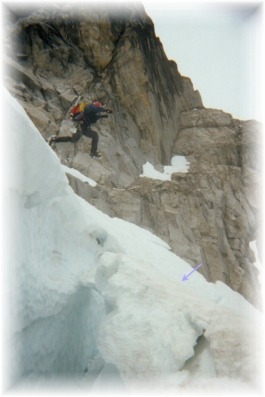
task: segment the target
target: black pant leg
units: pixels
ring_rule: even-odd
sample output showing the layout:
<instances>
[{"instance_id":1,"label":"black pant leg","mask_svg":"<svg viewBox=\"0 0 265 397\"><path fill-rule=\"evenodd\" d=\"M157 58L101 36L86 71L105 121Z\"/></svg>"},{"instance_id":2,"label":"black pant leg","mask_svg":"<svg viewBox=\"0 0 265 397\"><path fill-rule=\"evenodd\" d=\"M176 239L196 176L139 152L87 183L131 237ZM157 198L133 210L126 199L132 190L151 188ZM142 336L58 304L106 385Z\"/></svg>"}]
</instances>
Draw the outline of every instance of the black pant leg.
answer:
<instances>
[{"instance_id":1,"label":"black pant leg","mask_svg":"<svg viewBox=\"0 0 265 397\"><path fill-rule=\"evenodd\" d=\"M91 138L92 140L91 152L94 153L98 152L97 151L99 137L96 131L91 130L90 127L87 127L83 132L83 134L87 137Z\"/></svg>"},{"instance_id":2,"label":"black pant leg","mask_svg":"<svg viewBox=\"0 0 265 397\"><path fill-rule=\"evenodd\" d=\"M81 127L81 125L78 125L76 132L70 136L53 136L51 141L54 142L67 142L76 143L81 137L83 133L83 131Z\"/></svg>"},{"instance_id":3,"label":"black pant leg","mask_svg":"<svg viewBox=\"0 0 265 397\"><path fill-rule=\"evenodd\" d=\"M81 137L83 134L83 129L80 124L79 126L78 124L77 131L72 135L71 140L72 143L76 143Z\"/></svg>"},{"instance_id":4,"label":"black pant leg","mask_svg":"<svg viewBox=\"0 0 265 397\"><path fill-rule=\"evenodd\" d=\"M55 142L71 142L72 137L70 136L59 136L57 137L56 137L52 140Z\"/></svg>"}]
</instances>

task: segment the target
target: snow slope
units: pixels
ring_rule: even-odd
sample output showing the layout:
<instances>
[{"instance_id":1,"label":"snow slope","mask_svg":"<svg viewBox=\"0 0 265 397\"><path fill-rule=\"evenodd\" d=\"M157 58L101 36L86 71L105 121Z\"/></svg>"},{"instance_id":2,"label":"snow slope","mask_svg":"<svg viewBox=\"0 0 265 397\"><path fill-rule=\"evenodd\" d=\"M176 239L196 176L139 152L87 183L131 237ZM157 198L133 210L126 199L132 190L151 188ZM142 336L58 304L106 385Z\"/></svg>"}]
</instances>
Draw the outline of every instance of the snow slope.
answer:
<instances>
[{"instance_id":1,"label":"snow slope","mask_svg":"<svg viewBox=\"0 0 265 397\"><path fill-rule=\"evenodd\" d=\"M64 170L55 154L45 142L22 108L10 95L6 94L7 111L12 108L12 117L8 117L8 134L13 144L10 155L17 166L10 174L8 200L9 207L7 220L11 230L8 258L10 292L7 299L10 307L9 330L6 343L9 347L7 369L9 385L22 384L27 380L27 385L42 380L43 384L52 379L63 379L65 386L70 378L79 389L81 384L93 390L99 390L107 384L113 387L115 379L128 392L138 387L158 390L182 390L197 389L221 391L225 384L235 388L242 386L246 388L258 387L262 346L261 317L258 311L241 296L222 283L210 284L196 271L186 282L182 282L183 275L191 272L191 266L171 252L167 244L151 233L123 220L107 216L77 196L69 186Z\"/></svg>"}]
</instances>

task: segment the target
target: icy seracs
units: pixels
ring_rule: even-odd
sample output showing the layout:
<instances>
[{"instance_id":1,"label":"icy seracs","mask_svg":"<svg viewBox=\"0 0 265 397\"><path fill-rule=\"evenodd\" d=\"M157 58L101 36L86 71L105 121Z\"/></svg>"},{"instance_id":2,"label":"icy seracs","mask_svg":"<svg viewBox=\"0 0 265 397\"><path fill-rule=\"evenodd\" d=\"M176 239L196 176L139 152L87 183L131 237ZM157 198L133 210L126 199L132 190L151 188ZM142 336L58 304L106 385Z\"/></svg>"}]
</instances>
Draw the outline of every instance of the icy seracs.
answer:
<instances>
[{"instance_id":1,"label":"icy seracs","mask_svg":"<svg viewBox=\"0 0 265 397\"><path fill-rule=\"evenodd\" d=\"M77 196L70 187L59 160L43 139L22 108L10 95L6 94L7 111L13 109L7 125L12 151L10 155L15 167L8 177L10 184L7 221L9 225L10 235L8 258L10 291L7 297L10 310L8 341L8 363L6 369L10 386L38 380L73 379L94 390L109 382L111 377L119 380L125 390L130 390L135 387L160 388L164 390L196 388L222 390L225 384L252 388L259 385L260 362L262 350L261 314L241 296L222 283L210 284L196 271L188 282L182 283L182 276L193 270L188 264L171 252L167 244L149 232L123 220L107 216Z\"/></svg>"}]
</instances>

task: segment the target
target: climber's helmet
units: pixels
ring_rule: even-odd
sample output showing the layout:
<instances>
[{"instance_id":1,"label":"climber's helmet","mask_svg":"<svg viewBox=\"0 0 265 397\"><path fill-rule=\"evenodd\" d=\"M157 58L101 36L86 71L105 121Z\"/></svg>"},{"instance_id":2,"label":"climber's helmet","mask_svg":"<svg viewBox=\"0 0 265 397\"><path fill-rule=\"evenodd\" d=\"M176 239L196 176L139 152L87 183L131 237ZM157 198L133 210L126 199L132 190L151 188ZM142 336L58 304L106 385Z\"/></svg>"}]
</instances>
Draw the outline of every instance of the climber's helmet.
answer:
<instances>
[{"instance_id":1,"label":"climber's helmet","mask_svg":"<svg viewBox=\"0 0 265 397\"><path fill-rule=\"evenodd\" d=\"M97 107L101 107L102 105L99 101L95 101L94 100L93 105Z\"/></svg>"}]
</instances>

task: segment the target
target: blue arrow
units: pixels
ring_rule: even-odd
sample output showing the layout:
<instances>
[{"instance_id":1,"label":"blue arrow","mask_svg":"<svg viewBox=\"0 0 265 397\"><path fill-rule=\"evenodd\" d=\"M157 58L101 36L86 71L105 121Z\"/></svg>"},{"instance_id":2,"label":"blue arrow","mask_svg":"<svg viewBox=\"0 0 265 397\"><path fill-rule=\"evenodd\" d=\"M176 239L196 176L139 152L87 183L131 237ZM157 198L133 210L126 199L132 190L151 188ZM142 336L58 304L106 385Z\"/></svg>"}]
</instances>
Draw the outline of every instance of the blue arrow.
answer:
<instances>
[{"instance_id":1,"label":"blue arrow","mask_svg":"<svg viewBox=\"0 0 265 397\"><path fill-rule=\"evenodd\" d=\"M192 270L188 275L184 275L182 278L182 281L187 281L189 276L199 268L202 264L201 262L197 267Z\"/></svg>"}]
</instances>

